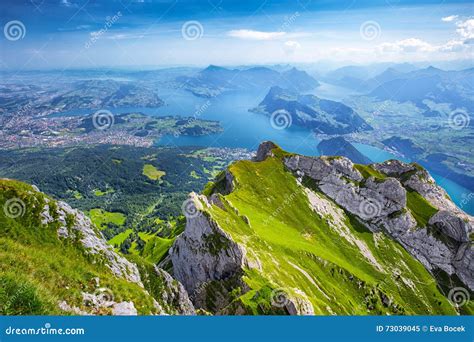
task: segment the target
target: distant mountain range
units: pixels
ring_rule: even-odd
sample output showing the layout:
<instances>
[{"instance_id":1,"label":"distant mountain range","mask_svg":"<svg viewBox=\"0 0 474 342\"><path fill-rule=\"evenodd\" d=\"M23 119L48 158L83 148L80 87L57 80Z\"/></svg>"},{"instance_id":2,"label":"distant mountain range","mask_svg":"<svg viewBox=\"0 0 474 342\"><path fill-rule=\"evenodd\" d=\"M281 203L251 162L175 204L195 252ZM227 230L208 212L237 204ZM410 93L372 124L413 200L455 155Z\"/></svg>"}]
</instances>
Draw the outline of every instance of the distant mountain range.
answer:
<instances>
[{"instance_id":1,"label":"distant mountain range","mask_svg":"<svg viewBox=\"0 0 474 342\"><path fill-rule=\"evenodd\" d=\"M271 88L267 95L257 108L252 109L253 112L262 113L270 116L279 111L286 115L288 120L293 124L311 129L318 133L331 134L343 134L365 130L372 130L372 127L368 124L351 108L339 102L323 99L313 95L301 95L290 90L276 86Z\"/></svg>"},{"instance_id":2,"label":"distant mountain range","mask_svg":"<svg viewBox=\"0 0 474 342\"><path fill-rule=\"evenodd\" d=\"M210 66L201 71L195 76L182 76L175 78L179 83L183 84L184 88L201 97L212 97L227 91L244 90L261 90L276 85L280 85L298 91L307 91L319 86L319 82L304 71L294 68L280 72L264 67L254 67L246 69L229 69L213 65Z\"/></svg>"},{"instance_id":3,"label":"distant mountain range","mask_svg":"<svg viewBox=\"0 0 474 342\"><path fill-rule=\"evenodd\" d=\"M401 73L397 75L392 74L392 79L388 78L387 81L381 84L370 92L369 95L380 100L393 100L399 102L405 102L410 101L421 107L425 107L423 100L430 100L437 103L448 103L453 104L453 109L462 107L470 110L474 110L474 68L457 71L445 71L432 67L427 68L406 73Z\"/></svg>"},{"instance_id":4,"label":"distant mountain range","mask_svg":"<svg viewBox=\"0 0 474 342\"><path fill-rule=\"evenodd\" d=\"M380 64L365 66L356 66L352 65L341 67L326 74L323 79L327 82L352 89L363 91L369 89L366 87L370 86L377 77L389 70L391 70L390 72L404 73L413 71L417 69L417 67L408 63L397 64L393 63L378 63Z\"/></svg>"}]
</instances>

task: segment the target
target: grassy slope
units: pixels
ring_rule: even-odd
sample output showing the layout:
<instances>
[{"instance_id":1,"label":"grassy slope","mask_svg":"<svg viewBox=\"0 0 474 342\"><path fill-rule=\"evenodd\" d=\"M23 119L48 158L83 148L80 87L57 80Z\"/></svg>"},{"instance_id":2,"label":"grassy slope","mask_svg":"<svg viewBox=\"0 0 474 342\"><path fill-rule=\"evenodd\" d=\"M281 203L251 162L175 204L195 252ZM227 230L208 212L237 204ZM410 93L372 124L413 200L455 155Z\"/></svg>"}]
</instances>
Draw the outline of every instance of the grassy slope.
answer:
<instances>
[{"instance_id":1,"label":"grassy slope","mask_svg":"<svg viewBox=\"0 0 474 342\"><path fill-rule=\"evenodd\" d=\"M210 211L211 215L234 240L247 247L249 259L258 258L262 265L262 270L247 270L244 279L252 290L236 300L243 302L250 313L266 313L272 289L281 288L292 296L301 296L296 289L302 290L313 306L316 314L380 314L384 313L427 314L455 314L454 309L437 288L435 281L422 265L407 253L399 244L380 234L376 236L347 215L345 220L353 237L365 242L379 264L383 266L383 271L379 271L363 256L358 248L350 244L331 228L327 218L321 218L310 209L307 197L291 175L277 158L270 158L260 163L241 161L231 165L230 170L235 177L237 185L234 191L222 199L238 209L238 214L226 203L227 211L213 205ZM392 305L385 307L381 301L382 291L392 299ZM244 215L250 220L250 226L239 215ZM399 273L402 277L396 277L393 273ZM401 278L407 279L405 284Z\"/></svg>"},{"instance_id":2,"label":"grassy slope","mask_svg":"<svg viewBox=\"0 0 474 342\"><path fill-rule=\"evenodd\" d=\"M411 190L407 190L407 206L410 210L417 223L419 227L425 227L432 216L439 211L431 205L425 198L415 191Z\"/></svg>"},{"instance_id":3,"label":"grassy slope","mask_svg":"<svg viewBox=\"0 0 474 342\"><path fill-rule=\"evenodd\" d=\"M59 239L57 235L58 223L54 222L46 226L42 225L39 219L44 200L44 195L32 191L30 186L20 182L0 180L0 204L2 208L7 200L11 198L19 198L26 204L24 215L15 219L6 217L3 210L0 210L0 314L63 314L58 308L58 301L66 300L70 305L82 307L82 297L81 292L92 292L96 291L94 277L100 278L100 286L110 289L114 294L115 302L133 300L139 313L144 314L149 314L155 311L151 297L145 294L139 286L114 276L104 264L100 257L85 254L80 242L76 241ZM50 202L51 214L54 214L54 202Z\"/></svg>"},{"instance_id":4,"label":"grassy slope","mask_svg":"<svg viewBox=\"0 0 474 342\"><path fill-rule=\"evenodd\" d=\"M142 257L146 260L153 263L157 263L163 259L167 254L175 239L173 237L172 239L162 238L157 236L153 236L147 240L144 248L141 254Z\"/></svg>"},{"instance_id":5,"label":"grassy slope","mask_svg":"<svg viewBox=\"0 0 474 342\"><path fill-rule=\"evenodd\" d=\"M113 246L118 247L124 242L133 231L132 229L127 229L127 230L118 234L108 241L109 244Z\"/></svg>"}]
</instances>

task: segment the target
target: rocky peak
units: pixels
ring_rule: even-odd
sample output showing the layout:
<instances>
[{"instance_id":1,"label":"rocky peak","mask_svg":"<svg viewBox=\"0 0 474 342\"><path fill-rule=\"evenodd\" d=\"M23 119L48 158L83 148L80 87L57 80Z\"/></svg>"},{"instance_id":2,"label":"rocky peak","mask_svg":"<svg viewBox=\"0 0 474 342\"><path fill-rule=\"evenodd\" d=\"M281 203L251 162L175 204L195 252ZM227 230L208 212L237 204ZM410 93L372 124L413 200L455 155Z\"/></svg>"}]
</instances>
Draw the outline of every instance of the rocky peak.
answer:
<instances>
[{"instance_id":1,"label":"rocky peak","mask_svg":"<svg viewBox=\"0 0 474 342\"><path fill-rule=\"evenodd\" d=\"M273 155L273 154L272 150L278 147L277 145L270 141L265 141L260 144L256 155L253 160L257 162L263 161L264 160L268 157Z\"/></svg>"},{"instance_id":2,"label":"rocky peak","mask_svg":"<svg viewBox=\"0 0 474 342\"><path fill-rule=\"evenodd\" d=\"M386 247L405 249L404 253L418 260L436 278L440 271L464 283L467 288L473 290L472 248L468 239L473 227L455 211L441 211L406 182L414 175L422 182L432 185L431 177L420 166L394 161L369 165L357 165L343 157L308 157L286 153L273 143L268 141L261 144L254 159L255 165L243 164L241 169L237 162L220 176L206 196L192 194L190 198L196 208L193 215L188 216L185 230L175 242L170 252L175 277L182 282L195 306L218 314L249 313L248 302L258 302L256 311L293 314L312 314L320 310L303 289L292 284L292 277L304 277L297 282L308 281L307 286L322 292L318 298L331 298L334 294L330 292L307 267L310 260L319 260L327 266L328 261L307 252L295 259L289 254L283 259L278 259L282 242L275 244L282 232L281 215L293 217L305 201L287 213L292 202L298 201L300 191L307 199L308 206L324 221L315 225L320 226L326 222L330 230L337 232L342 239L360 252L360 256L378 272L397 273L404 285L414 289L418 286L399 270L408 266L403 259L392 264L379 256L386 253ZM270 306L264 298L269 292L256 286L265 279L282 284L275 271L287 266L289 288L280 289L272 287L281 303L271 301ZM383 253L376 250L353 231L355 225L365 226L372 233L376 248L380 243ZM320 234L329 233L299 227L292 222L286 227L298 236L298 229L302 229L303 241L313 241L313 233L322 241ZM306 219L312 215L305 211L304 217L298 217L298 221L310 225ZM392 305L388 295L381 293L385 305ZM232 186L226 186L230 191L220 191L230 178ZM419 206L429 208L428 214L419 212ZM248 187L244 180L258 179ZM282 191L285 197L272 204ZM274 229L279 231L274 235L270 234ZM394 254L399 257L403 254L399 251ZM272 179L279 173L278 180ZM266 240L266 234L272 237Z\"/></svg>"},{"instance_id":3,"label":"rocky peak","mask_svg":"<svg viewBox=\"0 0 474 342\"><path fill-rule=\"evenodd\" d=\"M285 159L285 164L288 169L298 175L302 174L314 180L321 191L344 209L353 214L373 232L382 231L397 241L435 275L440 269L451 276L456 275L469 289L474 290L474 265L471 261L474 255L469 236L473 230L471 217L455 206L443 189L437 186L427 171L416 165L393 160L378 164L373 164L367 167L383 174L383 178L370 176L363 179L355 166L347 159L338 157L328 160L323 157L293 156ZM415 191L423 198L417 201L426 201L439 211L430 217L426 225L422 226L415 220L413 209L407 203L407 191ZM437 238L432 233L433 228L439 233Z\"/></svg>"},{"instance_id":4,"label":"rocky peak","mask_svg":"<svg viewBox=\"0 0 474 342\"><path fill-rule=\"evenodd\" d=\"M389 160L382 163L373 164L373 167L377 170L391 177L398 177L402 176L402 175L412 171L416 171L416 167L412 164L405 163L401 161L397 160Z\"/></svg>"}]
</instances>

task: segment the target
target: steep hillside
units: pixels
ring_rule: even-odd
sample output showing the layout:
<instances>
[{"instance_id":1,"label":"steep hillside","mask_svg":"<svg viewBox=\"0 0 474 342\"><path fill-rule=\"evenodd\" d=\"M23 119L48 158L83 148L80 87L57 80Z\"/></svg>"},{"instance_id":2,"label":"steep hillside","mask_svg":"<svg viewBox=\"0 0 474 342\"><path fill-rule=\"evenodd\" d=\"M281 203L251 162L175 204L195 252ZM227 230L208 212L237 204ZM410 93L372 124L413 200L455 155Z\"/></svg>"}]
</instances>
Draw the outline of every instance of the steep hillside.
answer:
<instances>
[{"instance_id":1,"label":"steep hillside","mask_svg":"<svg viewBox=\"0 0 474 342\"><path fill-rule=\"evenodd\" d=\"M187 224L185 231L175 242L170 252L168 267L172 264L174 275L186 288L195 307L219 314L440 314L472 313L473 303L468 300L474 286L471 243L472 219L454 206L445 192L435 185L430 176L418 166L393 161L369 166L355 165L344 157L306 157L288 154L269 142L261 145L255 161L240 161L233 164L217 180L206 188L204 195L192 194L186 204Z\"/></svg>"},{"instance_id":2,"label":"steep hillside","mask_svg":"<svg viewBox=\"0 0 474 342\"><path fill-rule=\"evenodd\" d=\"M86 216L63 202L55 201L28 184L0 178L0 314L5 315L75 314L103 314L124 315L147 314L194 314L194 309L183 287L164 271L144 261L138 260L134 264L118 254L106 243L101 234Z\"/></svg>"},{"instance_id":3,"label":"steep hillside","mask_svg":"<svg viewBox=\"0 0 474 342\"><path fill-rule=\"evenodd\" d=\"M446 194L420 166L396 161L367 165L354 164L346 157L306 157L285 152L269 141L261 145L254 161L236 161L199 195L192 193L183 206L186 222L185 231L174 240L152 242L153 236L142 233L141 238L148 241L143 255L122 256L107 244L98 228L81 212L40 192L35 186L0 178L0 314L196 314L357 314L430 314L449 315L473 313L474 270L472 241L473 219L455 206Z\"/></svg>"}]
</instances>

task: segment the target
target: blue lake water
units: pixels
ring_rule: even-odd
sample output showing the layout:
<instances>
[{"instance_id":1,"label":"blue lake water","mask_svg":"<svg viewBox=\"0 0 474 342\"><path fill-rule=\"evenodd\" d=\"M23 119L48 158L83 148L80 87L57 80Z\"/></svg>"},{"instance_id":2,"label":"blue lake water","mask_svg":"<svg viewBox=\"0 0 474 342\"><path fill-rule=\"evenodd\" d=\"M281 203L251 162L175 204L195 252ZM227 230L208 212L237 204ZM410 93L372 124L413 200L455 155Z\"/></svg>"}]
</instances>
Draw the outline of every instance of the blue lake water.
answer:
<instances>
[{"instance_id":1,"label":"blue lake water","mask_svg":"<svg viewBox=\"0 0 474 342\"><path fill-rule=\"evenodd\" d=\"M156 142L156 146L189 146L246 148L255 151L261 142L267 140L273 141L287 151L314 156L319 155L317 148L319 141L311 131L293 125L285 129L276 129L271 126L269 117L259 114L249 112L249 109L256 107L266 95L267 89L257 93L239 93L223 94L216 98L209 99L197 97L183 90L166 90L159 93L167 105L157 108L130 107L126 108L109 108L113 114L132 112L140 112L153 116L165 116L170 115L191 116L201 119L215 120L220 121L223 131L213 135L193 137L189 136L165 136ZM456 204L469 214L474 214L474 200L470 201L465 200L471 192L458 184L437 174L431 173L433 177L448 193ZM359 151L375 162L382 162L389 159L402 159L386 151L372 146L361 144L353 144ZM329 86L322 86L315 94L319 96L336 100L342 99L347 93L344 88ZM91 110L76 110L55 114L65 116L91 114Z\"/></svg>"}]
</instances>

